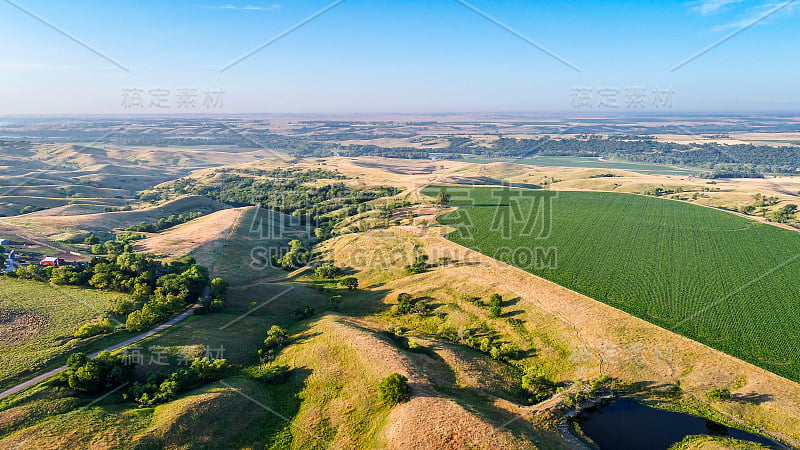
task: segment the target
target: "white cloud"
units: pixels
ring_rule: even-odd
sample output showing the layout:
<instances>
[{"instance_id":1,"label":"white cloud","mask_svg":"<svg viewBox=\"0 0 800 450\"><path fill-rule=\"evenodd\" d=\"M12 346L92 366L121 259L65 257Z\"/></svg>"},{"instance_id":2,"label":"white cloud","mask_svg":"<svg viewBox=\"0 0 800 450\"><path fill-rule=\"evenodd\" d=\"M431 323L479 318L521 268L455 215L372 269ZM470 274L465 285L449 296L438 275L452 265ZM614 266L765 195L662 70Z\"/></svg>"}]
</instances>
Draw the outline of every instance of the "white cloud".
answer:
<instances>
[{"instance_id":1,"label":"white cloud","mask_svg":"<svg viewBox=\"0 0 800 450\"><path fill-rule=\"evenodd\" d=\"M782 2L767 2L752 8L743 16L739 19L733 22L716 26L712 30L717 32L726 30L747 28L757 24L762 24L776 17L788 15L793 13L797 4L797 0L791 0Z\"/></svg>"},{"instance_id":2,"label":"white cloud","mask_svg":"<svg viewBox=\"0 0 800 450\"><path fill-rule=\"evenodd\" d=\"M733 4L740 3L744 0L700 0L690 3L692 5L691 10L695 12L699 13L703 15L709 15L718 13L722 9L727 6Z\"/></svg>"}]
</instances>

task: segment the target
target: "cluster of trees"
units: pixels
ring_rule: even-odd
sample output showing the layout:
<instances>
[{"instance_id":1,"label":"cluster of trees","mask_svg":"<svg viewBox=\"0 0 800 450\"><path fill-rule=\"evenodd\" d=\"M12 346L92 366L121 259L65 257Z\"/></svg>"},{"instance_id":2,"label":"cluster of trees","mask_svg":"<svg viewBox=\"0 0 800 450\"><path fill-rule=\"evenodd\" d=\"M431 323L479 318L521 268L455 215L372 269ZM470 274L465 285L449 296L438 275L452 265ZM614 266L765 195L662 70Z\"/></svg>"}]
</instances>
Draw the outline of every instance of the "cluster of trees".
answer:
<instances>
[{"instance_id":1,"label":"cluster of trees","mask_svg":"<svg viewBox=\"0 0 800 450\"><path fill-rule=\"evenodd\" d=\"M732 178L764 178L764 174L751 164L720 163L714 165L710 171L702 173L699 177L709 179Z\"/></svg>"},{"instance_id":2,"label":"cluster of trees","mask_svg":"<svg viewBox=\"0 0 800 450\"><path fill-rule=\"evenodd\" d=\"M49 282L58 285L68 285L89 287L126 293L131 295L110 306L110 311L120 315L127 315L126 328L136 331L142 330L175 314L200 297L205 286L209 284L209 276L206 268L196 264L194 258L188 257L165 264L145 254L124 252L116 256L106 257L95 257L88 264L56 267L50 266L29 265L8 273L7 276ZM217 282L216 292L220 291L223 282ZM96 327L90 327L85 332L97 331Z\"/></svg>"},{"instance_id":3,"label":"cluster of trees","mask_svg":"<svg viewBox=\"0 0 800 450\"><path fill-rule=\"evenodd\" d=\"M478 329L469 328L461 326L457 331L445 330L439 333L442 337L448 339L453 342L461 344L479 351L490 356L491 358L508 362L518 359L521 353L519 348L515 344L500 341L496 332L485 326Z\"/></svg>"},{"instance_id":4,"label":"cluster of trees","mask_svg":"<svg viewBox=\"0 0 800 450\"><path fill-rule=\"evenodd\" d=\"M147 232L154 233L198 218L204 215L204 213L199 211L192 212L177 214L173 214L167 217L163 217L155 222L142 222L136 225L131 226L127 228L128 231Z\"/></svg>"},{"instance_id":5,"label":"cluster of trees","mask_svg":"<svg viewBox=\"0 0 800 450\"><path fill-rule=\"evenodd\" d=\"M777 211L773 212L770 216L770 220L774 222L782 223L786 223L793 219L794 219L798 206L795 204L787 204L782 207Z\"/></svg>"},{"instance_id":6,"label":"cluster of trees","mask_svg":"<svg viewBox=\"0 0 800 450\"><path fill-rule=\"evenodd\" d=\"M324 263L314 269L314 278L322 280L327 280L337 278L343 274L342 268L336 266L331 263Z\"/></svg>"},{"instance_id":7,"label":"cluster of trees","mask_svg":"<svg viewBox=\"0 0 800 450\"><path fill-rule=\"evenodd\" d=\"M460 157L468 155L496 158L548 156L604 157L636 162L695 167L710 170L701 176L708 178L745 177L763 177L763 173L794 173L800 170L800 146L786 146L776 147L767 145L702 143L682 144L657 141L653 136L615 135L605 137L598 135L579 135L573 138L554 139L547 136L531 139L500 138L490 147L475 145L469 138L457 137L450 138L450 147L435 151L450 157Z\"/></svg>"},{"instance_id":8,"label":"cluster of trees","mask_svg":"<svg viewBox=\"0 0 800 450\"><path fill-rule=\"evenodd\" d=\"M187 369L181 369L171 373L155 372L150 372L145 382L136 382L124 397L133 400L141 407L151 406L172 400L179 394L188 390L200 384L218 380L228 376L232 371L232 366L224 359L211 359L203 357L195 359Z\"/></svg>"},{"instance_id":9,"label":"cluster of trees","mask_svg":"<svg viewBox=\"0 0 800 450\"><path fill-rule=\"evenodd\" d=\"M768 212L767 207L776 205L781 201L779 197L775 196L768 197L759 193L753 195L753 202L749 204L743 205L736 208L724 208L735 210L748 215L759 214L773 222L786 223L794 221L799 206L795 204L787 204L767 215Z\"/></svg>"},{"instance_id":10,"label":"cluster of trees","mask_svg":"<svg viewBox=\"0 0 800 450\"><path fill-rule=\"evenodd\" d=\"M67 360L67 369L59 374L58 381L77 391L89 393L96 393L117 387L130 380L133 374L132 366L125 364L123 359L108 352L103 352L93 359L88 358L85 353L72 353Z\"/></svg>"},{"instance_id":11,"label":"cluster of trees","mask_svg":"<svg viewBox=\"0 0 800 450\"><path fill-rule=\"evenodd\" d=\"M430 305L428 303L426 298L414 298L411 294L405 293L400 293L397 298L397 304L394 308L394 313L398 315L413 314L424 316L430 313L431 309Z\"/></svg>"},{"instance_id":12,"label":"cluster of trees","mask_svg":"<svg viewBox=\"0 0 800 450\"><path fill-rule=\"evenodd\" d=\"M489 313L490 317L495 318L502 316L503 299L501 295L497 293L492 293L489 298L487 302L478 297L472 297L465 299L468 301L480 307L489 309Z\"/></svg>"},{"instance_id":13,"label":"cluster of trees","mask_svg":"<svg viewBox=\"0 0 800 450\"><path fill-rule=\"evenodd\" d=\"M311 250L307 247L299 240L293 240L289 242L289 249L282 256L272 255L275 267L280 267L289 270L301 268L307 265L311 257Z\"/></svg>"},{"instance_id":14,"label":"cluster of trees","mask_svg":"<svg viewBox=\"0 0 800 450\"><path fill-rule=\"evenodd\" d=\"M264 177L280 179L291 179L301 183L305 183L323 179L350 179L336 170L329 170L320 168L304 170L300 168L291 167L289 168L279 168L270 170L260 169L230 168L221 168L216 170L217 173L250 175L258 177Z\"/></svg>"},{"instance_id":15,"label":"cluster of trees","mask_svg":"<svg viewBox=\"0 0 800 450\"><path fill-rule=\"evenodd\" d=\"M189 304L200 299L203 289L210 282L207 269L194 263L193 257L191 263L176 261L171 262L176 266L174 272L159 277L152 292L140 308L129 313L126 322L126 328L135 331L140 331L160 322L181 311Z\"/></svg>"},{"instance_id":16,"label":"cluster of trees","mask_svg":"<svg viewBox=\"0 0 800 450\"><path fill-rule=\"evenodd\" d=\"M133 245L136 240L142 239L146 236L140 233L126 232L122 232L117 234L111 239L101 242L100 238L91 233L83 239L83 244L91 245L90 252L95 255L118 255L125 252L133 252Z\"/></svg>"},{"instance_id":17,"label":"cluster of trees","mask_svg":"<svg viewBox=\"0 0 800 450\"><path fill-rule=\"evenodd\" d=\"M139 193L137 197L143 200L155 201L168 199L177 194L187 194L200 195L235 206L256 205L292 217L281 217L276 219L288 221L290 225L313 226L315 238L322 240L329 238L337 221L370 209L365 203L378 198L396 195L400 191L393 187L376 187L361 189L351 189L343 183L333 183L317 187L308 182L319 179L342 178L339 173L320 169L301 171L296 169L278 169L261 173L253 169L260 176L232 172L226 169L221 169L210 179L199 180L190 177L177 180L169 186Z\"/></svg>"}]
</instances>

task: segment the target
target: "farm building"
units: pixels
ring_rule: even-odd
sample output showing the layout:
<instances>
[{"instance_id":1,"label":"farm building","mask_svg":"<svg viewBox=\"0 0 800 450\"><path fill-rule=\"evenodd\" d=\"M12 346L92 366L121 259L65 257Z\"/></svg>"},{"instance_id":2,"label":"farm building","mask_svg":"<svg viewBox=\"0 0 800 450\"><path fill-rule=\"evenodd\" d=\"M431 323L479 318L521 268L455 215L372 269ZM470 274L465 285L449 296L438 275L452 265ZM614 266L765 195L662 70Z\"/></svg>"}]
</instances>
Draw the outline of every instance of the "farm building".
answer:
<instances>
[{"instance_id":1,"label":"farm building","mask_svg":"<svg viewBox=\"0 0 800 450\"><path fill-rule=\"evenodd\" d=\"M5 262L5 266L3 270L5 272L11 272L15 271L18 267L16 263L13 259L8 258Z\"/></svg>"},{"instance_id":2,"label":"farm building","mask_svg":"<svg viewBox=\"0 0 800 450\"><path fill-rule=\"evenodd\" d=\"M53 257L47 257L43 259L42 259L40 263L40 265L45 265L58 266L62 265L66 262L63 258Z\"/></svg>"}]
</instances>

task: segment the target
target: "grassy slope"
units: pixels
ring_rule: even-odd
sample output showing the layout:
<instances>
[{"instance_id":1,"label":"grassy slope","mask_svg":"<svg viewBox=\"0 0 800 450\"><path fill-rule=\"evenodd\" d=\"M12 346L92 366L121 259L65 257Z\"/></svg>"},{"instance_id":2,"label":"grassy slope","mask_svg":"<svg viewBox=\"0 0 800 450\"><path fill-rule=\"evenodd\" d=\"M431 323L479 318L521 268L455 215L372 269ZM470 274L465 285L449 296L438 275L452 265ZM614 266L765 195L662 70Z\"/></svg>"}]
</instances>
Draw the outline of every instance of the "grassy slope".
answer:
<instances>
[{"instance_id":1,"label":"grassy slope","mask_svg":"<svg viewBox=\"0 0 800 450\"><path fill-rule=\"evenodd\" d=\"M477 249L594 298L788 377L800 379L800 367L797 362L798 337L796 323L800 322L800 314L792 305L800 301L793 284L800 262L794 261L800 252L800 236L789 231L751 221L722 212L692 206L682 203L628 195L580 192L561 192L552 209L552 234L542 241L519 236L526 222L513 223L507 238L492 229L492 223L510 212L507 207L497 208L490 189L478 189L469 192L477 206L442 217L442 221L458 227L458 221L468 217L475 229L474 236L449 235L457 242ZM529 262L498 252L503 248L514 249L518 246L556 248L559 256L556 269L538 268ZM542 193L523 192L522 211L529 211L533 200Z\"/></svg>"},{"instance_id":2,"label":"grassy slope","mask_svg":"<svg viewBox=\"0 0 800 450\"><path fill-rule=\"evenodd\" d=\"M59 416L90 399L72 399L51 388L36 388L0 406L0 431L4 434L11 430L5 425L16 420L18 432L3 443L66 445L58 433L101 446L139 444L156 447L197 440L200 446L260 446L270 442L304 448L332 439L338 442L381 443L405 448L432 443L414 440L430 435L445 440L437 446L495 446L497 438L486 439L482 427L488 422L498 426L511 419L503 399L516 376L470 350L437 341L424 332L437 324L411 317L397 318L385 312L400 291L436 296L440 309L452 323L486 322L508 339L537 349L531 364L558 379L594 376L593 363L571 361L570 350L591 333L592 327L578 333L554 308L575 301L568 298L549 303L551 293L528 274L512 279L513 273L477 261L465 261L421 275L407 276L401 268L419 251L430 253L435 261L441 246L456 247L452 243L419 236L415 227L402 227L344 236L325 243L323 257L357 270L365 290L347 294L340 313L363 317L358 321L330 318L297 324L288 312L306 300L323 310L324 298L300 285L283 301L274 301L231 326L219 329L251 308L249 302L263 302L280 292L281 286L262 281L277 278L286 272L251 267L251 249L278 244L251 232L252 217L245 214L229 239L211 255L215 273L234 281L226 313L194 317L145 344L177 347L225 346L225 356L240 364L253 364L255 347L271 324L279 322L292 327L298 338L278 360L296 367L288 383L272 387L236 377L224 381L241 392L219 383L200 388L156 409L133 410L130 405L108 404ZM423 372L427 385L415 402L392 410L389 420L383 407L375 402L372 379L392 367L386 361L406 360L414 372ZM353 344L356 340L368 342L367 349L384 348L385 338L373 331L397 323L422 330L412 334L434 353L418 354L395 348L382 357L362 360L364 349ZM577 303L580 317L596 318L607 330L619 326L626 337L635 339L655 327L614 311L598 314L594 305ZM505 294L509 316L524 319L524 332L508 323L507 318L489 319L485 310L471 305L464 296L485 296L495 291ZM549 448L559 445L550 435L538 432L523 421L513 422L510 443L529 448L531 438ZM788 410L770 401L764 407L739 404L730 407L751 418L758 413L766 424L776 423L774 415ZM709 373L693 349L687 355L689 371L698 362L689 378ZM95 418L97 408L109 417L107 422L91 419L92 428L81 425L81 417ZM716 371L736 371L742 368L721 357ZM242 393L291 420L291 425L243 397ZM446 440L452 437L441 430L463 430L466 440ZM642 375L627 364L611 372ZM797 422L784 414L783 429L793 429ZM745 389L765 381L751 375ZM614 334L602 337L602 344L616 343ZM409 250L398 255L391 246L396 244ZM237 423L260 433L242 432ZM39 427L38 420L54 415ZM688 367L682 359L677 370ZM337 406L320 408L332 401ZM69 426L60 425L69 416ZM485 393L501 399L492 401Z\"/></svg>"},{"instance_id":3,"label":"grassy slope","mask_svg":"<svg viewBox=\"0 0 800 450\"><path fill-rule=\"evenodd\" d=\"M68 287L58 287L39 282L2 278L0 282L0 309L13 314L11 323L6 318L0 325L3 335L0 339L0 352L3 356L3 363L0 367L0 385L7 384L11 378L30 370L38 368L53 358L75 349L77 345L85 345L88 341L73 339L74 332L82 325L100 315L109 308L111 299L125 295L114 293ZM98 339L88 340L94 345Z\"/></svg>"},{"instance_id":4,"label":"grassy slope","mask_svg":"<svg viewBox=\"0 0 800 450\"><path fill-rule=\"evenodd\" d=\"M187 196L153 207L129 211L108 212L76 215L51 215L49 211L43 211L5 219L10 224L23 228L36 235L57 240L65 240L81 234L86 234L90 232L105 233L115 229L123 229L142 222L154 222L163 217L176 214L199 211L209 213L225 209L225 205L202 196Z\"/></svg>"}]
</instances>

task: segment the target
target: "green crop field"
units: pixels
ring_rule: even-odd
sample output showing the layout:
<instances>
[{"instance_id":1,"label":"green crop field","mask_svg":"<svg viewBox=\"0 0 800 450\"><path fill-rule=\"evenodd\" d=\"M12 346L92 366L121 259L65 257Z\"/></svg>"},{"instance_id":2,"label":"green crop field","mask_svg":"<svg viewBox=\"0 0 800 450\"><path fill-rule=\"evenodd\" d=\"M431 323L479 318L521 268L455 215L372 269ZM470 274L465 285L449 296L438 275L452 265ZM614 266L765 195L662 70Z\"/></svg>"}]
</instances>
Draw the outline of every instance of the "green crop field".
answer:
<instances>
[{"instance_id":1,"label":"green crop field","mask_svg":"<svg viewBox=\"0 0 800 450\"><path fill-rule=\"evenodd\" d=\"M620 309L794 380L800 380L800 265L800 234L719 211L676 201L626 194L591 192L562 192L491 188L430 187L423 192L434 197L444 188L451 196L451 205L462 205L459 209L441 217L440 221L459 230L447 235L451 240L521 268ZM547 196L557 194L548 208Z\"/></svg>"},{"instance_id":2,"label":"green crop field","mask_svg":"<svg viewBox=\"0 0 800 450\"><path fill-rule=\"evenodd\" d=\"M528 158L509 158L493 159L471 158L456 159L459 161L482 164L500 162L504 162L520 164L528 164L543 167L559 167L592 168L619 169L650 174L683 175L698 173L698 170L677 167L673 166L643 163L620 161L610 161L595 157L553 156L536 156Z\"/></svg>"}]
</instances>

